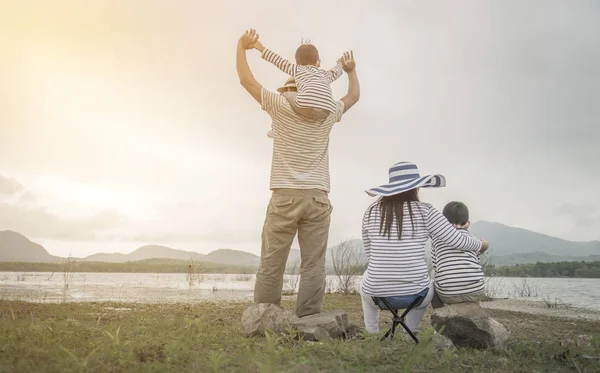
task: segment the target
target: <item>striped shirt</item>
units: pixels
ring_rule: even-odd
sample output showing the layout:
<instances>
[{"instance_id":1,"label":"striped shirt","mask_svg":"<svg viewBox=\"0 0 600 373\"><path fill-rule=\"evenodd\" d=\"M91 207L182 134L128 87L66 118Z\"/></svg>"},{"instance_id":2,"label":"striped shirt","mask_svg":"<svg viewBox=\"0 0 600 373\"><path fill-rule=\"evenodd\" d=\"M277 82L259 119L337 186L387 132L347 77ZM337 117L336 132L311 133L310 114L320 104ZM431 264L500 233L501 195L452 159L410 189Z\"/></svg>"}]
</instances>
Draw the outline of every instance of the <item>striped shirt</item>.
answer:
<instances>
[{"instance_id":1,"label":"striped shirt","mask_svg":"<svg viewBox=\"0 0 600 373\"><path fill-rule=\"evenodd\" d=\"M484 276L480 262L477 248L471 246L461 247L452 247L445 242L434 239L432 242L432 262L435 273L435 277L434 281L437 293L448 296L468 294L484 290ZM470 232L464 229L458 229L465 237L474 237Z\"/></svg>"},{"instance_id":2,"label":"striped shirt","mask_svg":"<svg viewBox=\"0 0 600 373\"><path fill-rule=\"evenodd\" d=\"M296 101L295 102L298 107L309 108L322 109L335 114L337 104L333 97L330 85L333 81L337 80L343 73L342 67L338 64L333 68L329 70L324 70L314 66L294 64L281 57L269 49L265 49L262 54L262 58L271 63L287 74L295 78L297 89Z\"/></svg>"},{"instance_id":3,"label":"striped shirt","mask_svg":"<svg viewBox=\"0 0 600 373\"><path fill-rule=\"evenodd\" d=\"M449 246L455 248L466 247L474 249L481 249L481 241L474 237L465 235L456 230L441 213L430 204L422 202L411 202L413 217L414 229L411 223L408 206L404 205L402 232L401 240L398 240L395 218L392 224L390 239L379 232L382 218L378 200L368 208L364 215L362 233L365 252L368 259L367 269L363 276L361 287L363 293L373 296L396 296L413 295L430 286L431 282L425 257L426 253L425 248L426 243L429 238L444 242Z\"/></svg>"},{"instance_id":4,"label":"striped shirt","mask_svg":"<svg viewBox=\"0 0 600 373\"><path fill-rule=\"evenodd\" d=\"M283 188L300 189L318 189L328 192L330 191L329 156L329 136L333 125L341 120L344 109L344 104L341 100L337 104L335 113L322 120L309 119L295 112L285 97L279 94L271 92L263 88L261 94L262 109L270 115L274 132L270 185L271 189Z\"/></svg>"}]
</instances>

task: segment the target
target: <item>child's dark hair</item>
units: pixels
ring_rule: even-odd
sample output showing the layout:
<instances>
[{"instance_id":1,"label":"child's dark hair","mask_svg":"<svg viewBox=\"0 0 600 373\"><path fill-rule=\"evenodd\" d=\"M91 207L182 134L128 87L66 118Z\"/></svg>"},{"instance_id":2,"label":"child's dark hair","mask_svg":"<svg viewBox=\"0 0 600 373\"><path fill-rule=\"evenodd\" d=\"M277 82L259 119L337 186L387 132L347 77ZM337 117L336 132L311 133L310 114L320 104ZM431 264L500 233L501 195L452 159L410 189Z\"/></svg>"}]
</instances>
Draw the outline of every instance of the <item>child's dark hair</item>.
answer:
<instances>
[{"instance_id":1,"label":"child's dark hair","mask_svg":"<svg viewBox=\"0 0 600 373\"><path fill-rule=\"evenodd\" d=\"M319 60L319 54L317 48L308 41L303 40L301 45L298 48L295 55L296 63L300 65L316 65Z\"/></svg>"},{"instance_id":2,"label":"child's dark hair","mask_svg":"<svg viewBox=\"0 0 600 373\"><path fill-rule=\"evenodd\" d=\"M466 224L469 220L469 212L467 206L461 202L454 201L449 203L445 206L443 210L443 214L448 220L452 224L456 224L462 226Z\"/></svg>"}]
</instances>

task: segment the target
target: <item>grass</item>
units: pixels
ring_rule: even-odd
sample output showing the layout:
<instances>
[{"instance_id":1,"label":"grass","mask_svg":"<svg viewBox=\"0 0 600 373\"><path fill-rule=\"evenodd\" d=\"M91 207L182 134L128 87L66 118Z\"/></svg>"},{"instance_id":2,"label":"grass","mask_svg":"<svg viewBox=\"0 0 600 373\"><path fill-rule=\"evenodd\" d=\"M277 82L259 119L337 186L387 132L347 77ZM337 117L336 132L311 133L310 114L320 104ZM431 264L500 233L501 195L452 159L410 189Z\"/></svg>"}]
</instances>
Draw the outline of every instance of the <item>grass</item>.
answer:
<instances>
[{"instance_id":1,"label":"grass","mask_svg":"<svg viewBox=\"0 0 600 373\"><path fill-rule=\"evenodd\" d=\"M600 356L600 322L563 320L504 311L489 311L512 331L512 338L507 349L499 352L464 350L438 352L429 341L432 333L427 313L424 319L424 334L421 345L410 344L399 338L392 342L380 342L374 336L362 339L313 343L295 340L292 336L271 336L260 338L244 338L241 332L241 315L248 303L241 302L201 303L194 305L172 304L158 305L102 303L74 303L40 304L12 301L0 301L0 372L291 372L596 372L600 372L600 362L582 356ZM352 322L362 326L362 310L359 296L326 295L324 310L345 309ZM565 345L565 341L586 333L594 338L589 346ZM390 318L386 315L382 320L382 330L386 330ZM284 308L293 309L293 301L284 301Z\"/></svg>"}]
</instances>

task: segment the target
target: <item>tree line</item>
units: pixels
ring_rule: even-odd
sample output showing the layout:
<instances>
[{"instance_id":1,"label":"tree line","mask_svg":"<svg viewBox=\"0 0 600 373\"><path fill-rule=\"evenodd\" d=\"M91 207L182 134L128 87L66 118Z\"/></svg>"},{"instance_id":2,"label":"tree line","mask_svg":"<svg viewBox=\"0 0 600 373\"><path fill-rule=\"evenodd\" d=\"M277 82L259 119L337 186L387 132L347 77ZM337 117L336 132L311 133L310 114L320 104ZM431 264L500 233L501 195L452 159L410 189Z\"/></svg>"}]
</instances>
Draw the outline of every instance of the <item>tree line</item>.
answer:
<instances>
[{"instance_id":1,"label":"tree line","mask_svg":"<svg viewBox=\"0 0 600 373\"><path fill-rule=\"evenodd\" d=\"M71 272L89 272L112 273L188 273L192 264L196 271L203 273L226 274L251 274L256 272L256 268L249 266L238 266L207 262L202 262L194 263L182 260L154 260L149 260L120 263L96 262L74 261L68 270ZM0 262L0 271L11 272L64 272L64 263L38 263L16 262ZM198 269L195 268L202 264Z\"/></svg>"},{"instance_id":2,"label":"tree line","mask_svg":"<svg viewBox=\"0 0 600 373\"><path fill-rule=\"evenodd\" d=\"M519 277L563 277L586 278L600 278L600 261L581 261L579 262L547 262L549 263L540 262L529 264L520 264L505 266L498 266L491 264L485 264L483 268L486 276Z\"/></svg>"}]
</instances>

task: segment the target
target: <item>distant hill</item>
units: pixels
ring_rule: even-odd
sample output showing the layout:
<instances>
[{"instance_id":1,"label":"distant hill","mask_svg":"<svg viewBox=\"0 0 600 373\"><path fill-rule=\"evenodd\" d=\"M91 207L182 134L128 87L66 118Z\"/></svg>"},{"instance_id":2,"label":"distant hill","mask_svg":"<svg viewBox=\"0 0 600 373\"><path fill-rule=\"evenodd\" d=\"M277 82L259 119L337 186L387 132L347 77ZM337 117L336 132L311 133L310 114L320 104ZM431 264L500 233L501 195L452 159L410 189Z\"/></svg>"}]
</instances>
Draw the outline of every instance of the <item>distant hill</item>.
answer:
<instances>
[{"instance_id":1,"label":"distant hill","mask_svg":"<svg viewBox=\"0 0 600 373\"><path fill-rule=\"evenodd\" d=\"M258 265L260 261L260 257L256 255L246 252L238 250L226 249L219 249L209 253L202 259L203 261L217 263L231 265L247 266L248 265L253 266Z\"/></svg>"},{"instance_id":2,"label":"distant hill","mask_svg":"<svg viewBox=\"0 0 600 373\"><path fill-rule=\"evenodd\" d=\"M474 234L487 240L491 246L491 260L493 264L506 265L542 262L583 261L600 261L600 241L580 242L569 241L522 229L508 226L502 224L480 221L471 225L470 231ZM348 241L361 260L366 259L362 242L359 238ZM340 245L328 248L326 263L328 268L333 266L332 254ZM426 252L431 251L429 242L426 246ZM290 253L290 258L299 253Z\"/></svg>"},{"instance_id":3,"label":"distant hill","mask_svg":"<svg viewBox=\"0 0 600 373\"><path fill-rule=\"evenodd\" d=\"M352 239L347 241L356 257L359 262L366 263L366 257L361 239ZM330 269L333 268L333 258L335 254L339 248L341 243L327 248L326 255L326 267ZM292 266L296 260L299 260L300 253L299 249L294 248L290 250L287 263L288 268ZM298 267L299 269L299 262Z\"/></svg>"},{"instance_id":4,"label":"distant hill","mask_svg":"<svg viewBox=\"0 0 600 373\"><path fill-rule=\"evenodd\" d=\"M48 262L52 263L57 262L61 262L62 258L50 255L42 246L31 241L21 234L8 230L6 231L0 231L0 261L7 262Z\"/></svg>"},{"instance_id":5,"label":"distant hill","mask_svg":"<svg viewBox=\"0 0 600 373\"><path fill-rule=\"evenodd\" d=\"M219 249L207 254L202 254L194 252L174 249L165 246L147 245L139 248L129 254L111 253L113 254L94 254L83 259L87 261L119 263L148 260L149 259L167 259L188 261L191 259L198 262L209 262L237 266L257 265L260 259L257 255L238 250L226 249Z\"/></svg>"},{"instance_id":6,"label":"distant hill","mask_svg":"<svg viewBox=\"0 0 600 373\"><path fill-rule=\"evenodd\" d=\"M577 261L589 261L600 260L600 241L582 242L573 242L522 229L484 221L473 223L470 230L476 235L490 241L491 247L492 263L502 265L521 264L541 262ZM82 261L91 262L119 263L136 262L154 259L185 261L192 259L197 262L222 264L227 266L256 267L260 260L259 256L244 251L228 249L219 249L207 254L202 254L191 251L179 250L157 245L143 246L128 254L114 253L98 253L82 259ZM0 262L26 262L51 263L62 262L62 258L50 255L43 247L31 241L21 234L11 231L0 231ZM367 261L361 239L353 239L348 241L352 249L360 261ZM333 268L333 254L340 248L338 244L328 248L326 254L326 267ZM288 258L288 267L300 256L299 249L292 249ZM429 243L425 249L429 251Z\"/></svg>"},{"instance_id":7,"label":"distant hill","mask_svg":"<svg viewBox=\"0 0 600 373\"><path fill-rule=\"evenodd\" d=\"M192 260L203 261L206 255L194 252L173 249L168 247L156 245L147 245L139 248L129 254L114 253L106 254L104 253L94 254L84 258L83 261L89 261L119 263L131 261L137 261L154 258L160 258L182 260Z\"/></svg>"},{"instance_id":8,"label":"distant hill","mask_svg":"<svg viewBox=\"0 0 600 373\"><path fill-rule=\"evenodd\" d=\"M580 242L569 241L534 232L519 228L507 226L502 224L483 221L473 223L470 229L472 233L487 240L490 244L494 256L501 256L517 254L543 253L549 255L568 257L582 257L594 255L600 255L600 241Z\"/></svg>"}]
</instances>

